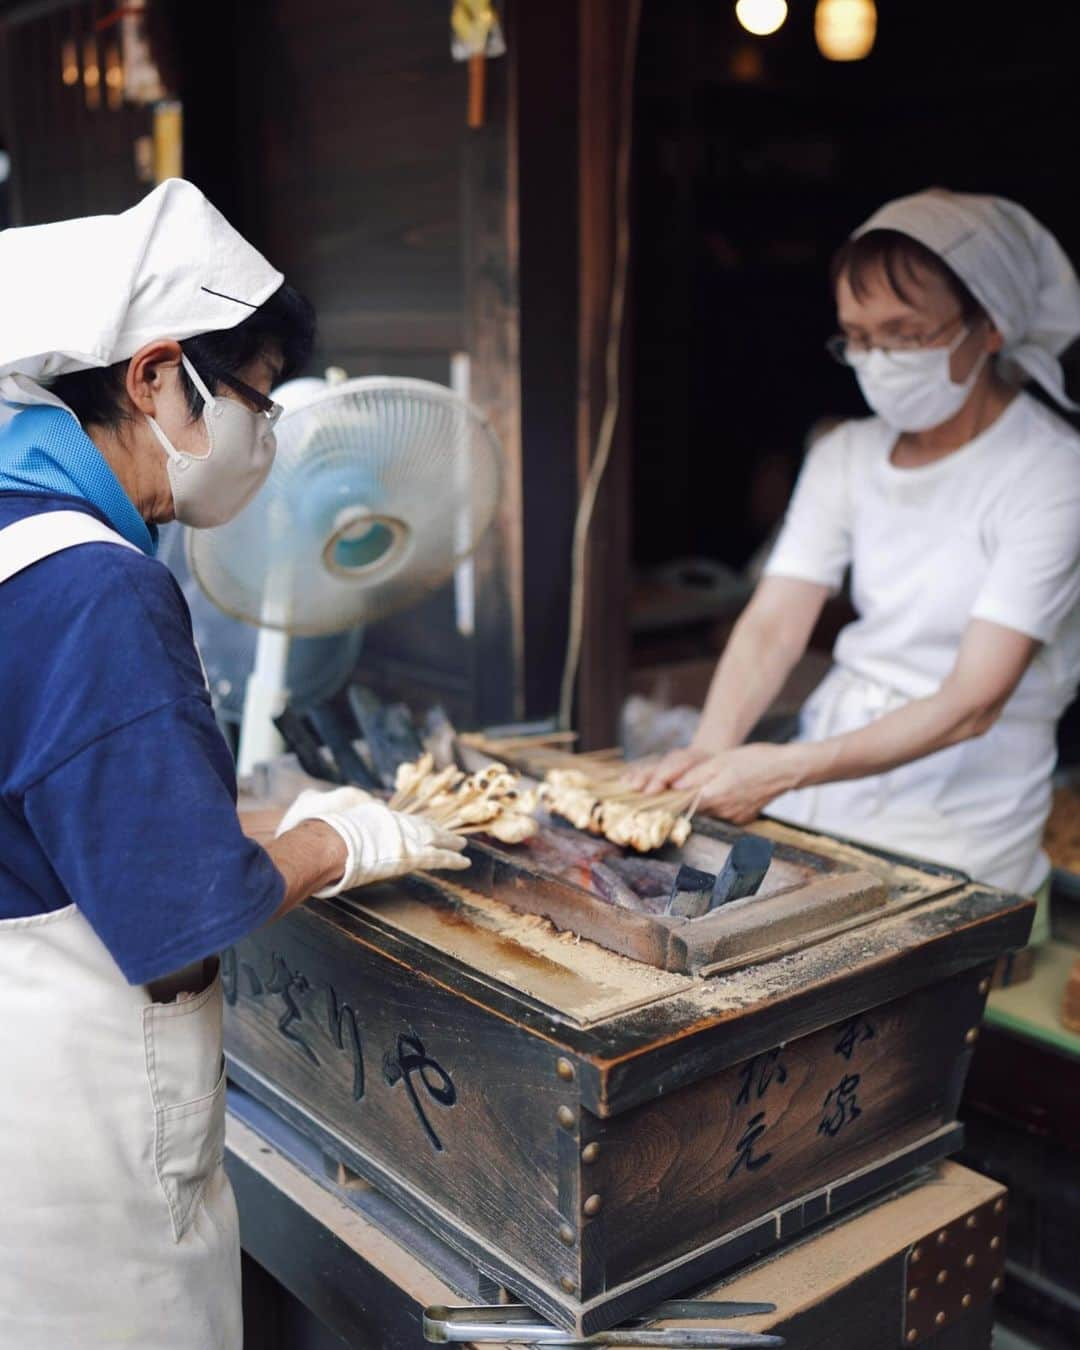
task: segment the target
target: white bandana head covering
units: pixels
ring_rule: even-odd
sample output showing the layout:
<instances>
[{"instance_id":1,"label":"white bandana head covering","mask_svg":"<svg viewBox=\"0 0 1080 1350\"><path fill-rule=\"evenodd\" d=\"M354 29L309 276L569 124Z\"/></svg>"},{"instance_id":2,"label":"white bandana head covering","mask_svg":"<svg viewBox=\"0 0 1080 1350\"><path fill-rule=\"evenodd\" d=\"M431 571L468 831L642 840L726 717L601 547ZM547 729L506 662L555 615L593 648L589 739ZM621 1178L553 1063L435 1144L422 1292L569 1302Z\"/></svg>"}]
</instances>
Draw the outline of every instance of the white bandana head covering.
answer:
<instances>
[{"instance_id":1,"label":"white bandana head covering","mask_svg":"<svg viewBox=\"0 0 1080 1350\"><path fill-rule=\"evenodd\" d=\"M126 212L0 231L0 397L14 404L46 403L66 406L44 386L60 374L110 365L130 357L146 343L164 338L180 341L203 333L233 328L278 290L284 279L223 217L198 188L185 180L168 179Z\"/></svg>"},{"instance_id":2,"label":"white bandana head covering","mask_svg":"<svg viewBox=\"0 0 1080 1350\"><path fill-rule=\"evenodd\" d=\"M1034 379L1062 406L1076 411L1080 406L1066 396L1059 356L1080 333L1080 286L1074 268L1054 236L1023 207L1005 198L961 193L935 188L894 200L883 206L853 233L853 238L875 229L894 230L912 237L940 257L972 292L1006 340L1000 358Z\"/></svg>"}]
</instances>

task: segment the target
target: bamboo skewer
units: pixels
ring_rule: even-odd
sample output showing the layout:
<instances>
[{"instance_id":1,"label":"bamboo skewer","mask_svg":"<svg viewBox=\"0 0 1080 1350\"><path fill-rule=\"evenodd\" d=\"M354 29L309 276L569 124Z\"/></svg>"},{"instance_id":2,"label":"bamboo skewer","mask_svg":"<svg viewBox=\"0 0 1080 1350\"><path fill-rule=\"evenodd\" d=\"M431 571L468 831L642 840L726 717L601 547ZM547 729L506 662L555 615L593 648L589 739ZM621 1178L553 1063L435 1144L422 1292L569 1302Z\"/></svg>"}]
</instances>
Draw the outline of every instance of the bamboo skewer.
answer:
<instances>
[{"instance_id":1,"label":"bamboo skewer","mask_svg":"<svg viewBox=\"0 0 1080 1350\"><path fill-rule=\"evenodd\" d=\"M577 754L557 745L528 737L485 741L481 737L476 743L490 755L519 759L533 774L544 775L546 804L577 827L601 834L617 843L648 852L670 840L682 845L690 834L692 817L701 799L701 791L671 789L650 796L626 785L626 766L617 748Z\"/></svg>"},{"instance_id":2,"label":"bamboo skewer","mask_svg":"<svg viewBox=\"0 0 1080 1350\"><path fill-rule=\"evenodd\" d=\"M462 744L489 753L507 753L513 750L525 750L540 749L558 745L573 744L578 738L578 733L569 731L549 733L545 735L502 738L490 740L480 733L462 733L459 738Z\"/></svg>"},{"instance_id":3,"label":"bamboo skewer","mask_svg":"<svg viewBox=\"0 0 1080 1350\"><path fill-rule=\"evenodd\" d=\"M442 828L469 835L488 833L509 842L521 842L537 829L532 819L535 802L531 793L520 795L518 777L498 761L518 758L531 774L545 779L538 792L539 801L580 829L605 836L616 843L648 853L670 841L682 846L692 830L692 818L703 795L700 790L671 789L650 795L626 785L626 766L619 750L613 748L578 755L565 748L576 739L574 733L555 733L546 737L512 737L490 740L482 736L462 736L462 742L492 757L495 762L470 777L453 768L434 773L430 755L398 772L404 781L391 800L392 808L423 815Z\"/></svg>"},{"instance_id":4,"label":"bamboo skewer","mask_svg":"<svg viewBox=\"0 0 1080 1350\"><path fill-rule=\"evenodd\" d=\"M431 755L424 755L419 761L399 767L397 778L398 786L390 800L390 808L410 814L422 816L433 824L452 832L466 834L488 833L506 843L521 843L536 832L537 824L531 812L530 797L519 792L519 778L501 764L495 763L469 777L453 766L435 772Z\"/></svg>"}]
</instances>

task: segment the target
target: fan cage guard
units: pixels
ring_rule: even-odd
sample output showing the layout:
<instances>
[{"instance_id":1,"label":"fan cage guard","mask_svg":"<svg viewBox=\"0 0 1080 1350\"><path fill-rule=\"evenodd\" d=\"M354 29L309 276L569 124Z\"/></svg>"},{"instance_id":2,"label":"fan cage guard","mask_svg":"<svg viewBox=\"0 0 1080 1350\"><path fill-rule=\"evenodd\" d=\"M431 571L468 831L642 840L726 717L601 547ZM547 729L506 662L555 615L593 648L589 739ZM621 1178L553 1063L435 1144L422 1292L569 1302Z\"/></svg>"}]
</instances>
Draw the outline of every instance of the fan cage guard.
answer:
<instances>
[{"instance_id":1,"label":"fan cage guard","mask_svg":"<svg viewBox=\"0 0 1080 1350\"><path fill-rule=\"evenodd\" d=\"M221 612L251 627L283 631L298 637L328 636L362 624L378 621L415 604L447 581L454 571L475 554L496 518L505 470L499 443L489 420L476 406L447 387L428 381L404 377L377 376L358 378L330 385L284 416L278 426L293 418L314 419L321 405L356 400L385 391L406 398L411 394L431 406L445 408L469 430L471 445L487 446L491 479L485 511L470 534L468 547L455 546L443 565L418 578L414 586L404 584L392 604L375 603L369 613L363 610L348 622L329 627L325 622L306 622L292 610L287 620L276 620L263 609L258 616L220 592L209 572L235 580L219 556L205 567L198 556L203 545L191 528L186 531L185 550L189 567L200 588ZM414 551L414 528L400 516L358 504L342 507L319 548L322 573L332 583L337 582L360 594L368 594L406 569ZM365 557L364 540L372 553Z\"/></svg>"}]
</instances>

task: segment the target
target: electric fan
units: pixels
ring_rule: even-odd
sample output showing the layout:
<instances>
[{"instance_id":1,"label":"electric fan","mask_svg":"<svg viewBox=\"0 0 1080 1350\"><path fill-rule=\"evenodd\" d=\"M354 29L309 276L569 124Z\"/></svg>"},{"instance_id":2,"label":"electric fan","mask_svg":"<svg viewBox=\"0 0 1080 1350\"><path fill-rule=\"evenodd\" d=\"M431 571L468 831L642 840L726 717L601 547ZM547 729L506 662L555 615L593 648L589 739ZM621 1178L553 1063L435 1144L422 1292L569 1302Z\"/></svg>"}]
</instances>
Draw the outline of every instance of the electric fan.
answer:
<instances>
[{"instance_id":1,"label":"electric fan","mask_svg":"<svg viewBox=\"0 0 1080 1350\"><path fill-rule=\"evenodd\" d=\"M259 628L254 665L245 694L238 761L241 776L281 748L272 719L282 711L288 694L287 673L290 640L347 632L409 607L440 586L474 550L495 517L501 483L501 452L490 424L473 406L445 387L424 380L372 377L329 383L303 381L299 397L283 400L286 409L277 425L277 455L267 483L235 520L219 528L188 532L186 542L189 569L209 599L226 614Z\"/></svg>"}]
</instances>

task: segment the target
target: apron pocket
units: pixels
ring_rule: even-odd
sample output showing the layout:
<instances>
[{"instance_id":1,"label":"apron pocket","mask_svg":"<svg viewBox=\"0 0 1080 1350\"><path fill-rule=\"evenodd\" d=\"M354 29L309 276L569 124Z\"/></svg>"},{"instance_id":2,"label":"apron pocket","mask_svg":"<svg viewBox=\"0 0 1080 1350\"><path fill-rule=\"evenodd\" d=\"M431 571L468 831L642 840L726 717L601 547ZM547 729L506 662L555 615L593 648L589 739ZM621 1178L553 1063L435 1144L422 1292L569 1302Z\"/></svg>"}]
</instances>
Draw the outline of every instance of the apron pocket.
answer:
<instances>
[{"instance_id":1,"label":"apron pocket","mask_svg":"<svg viewBox=\"0 0 1080 1350\"><path fill-rule=\"evenodd\" d=\"M224 1162L226 1096L226 1076L223 1071L214 1092L189 1102L157 1109L155 1124L155 1167L158 1180L169 1206L175 1240L179 1242L189 1229L207 1181Z\"/></svg>"},{"instance_id":2,"label":"apron pocket","mask_svg":"<svg viewBox=\"0 0 1080 1350\"><path fill-rule=\"evenodd\" d=\"M170 1003L152 1003L143 1010L146 1065L154 1112L154 1163L158 1182L169 1206L175 1240L179 1243L190 1226L207 1181L222 1164L224 1153L226 1086L222 1048L222 996L219 970L206 988L198 995Z\"/></svg>"}]
</instances>

